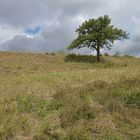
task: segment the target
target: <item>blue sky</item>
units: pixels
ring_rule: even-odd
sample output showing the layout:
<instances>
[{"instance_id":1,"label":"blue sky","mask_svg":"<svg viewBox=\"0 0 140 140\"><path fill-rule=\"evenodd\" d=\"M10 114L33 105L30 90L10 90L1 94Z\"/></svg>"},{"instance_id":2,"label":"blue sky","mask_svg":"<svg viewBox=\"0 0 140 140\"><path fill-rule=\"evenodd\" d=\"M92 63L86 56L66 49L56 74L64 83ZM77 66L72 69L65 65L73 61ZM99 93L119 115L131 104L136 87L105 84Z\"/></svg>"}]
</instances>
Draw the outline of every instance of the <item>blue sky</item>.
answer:
<instances>
[{"instance_id":1,"label":"blue sky","mask_svg":"<svg viewBox=\"0 0 140 140\"><path fill-rule=\"evenodd\" d=\"M118 51L122 54L128 54L138 56L140 56L140 27L139 29L140 21L140 11L139 4L140 6L140 1L136 0L107 0L109 1L103 0L72 0L68 1L64 0L41 0L43 1L37 0L0 0L0 51L16 51L39 52L45 52L47 51L54 52L62 50L66 50L67 47L76 36L75 30L82 22L91 18L96 18L100 16L107 14L112 18L112 24L116 27L124 29L130 33L130 39L126 41L120 42L115 42L114 47L108 53L112 54ZM84 50L84 52L92 53L92 50ZM79 50L79 52L83 52L83 50Z\"/></svg>"},{"instance_id":2,"label":"blue sky","mask_svg":"<svg viewBox=\"0 0 140 140\"><path fill-rule=\"evenodd\" d=\"M30 27L26 28L23 32L26 34L30 35L34 35L33 36L40 33L41 31L41 27L39 26L35 27Z\"/></svg>"}]
</instances>

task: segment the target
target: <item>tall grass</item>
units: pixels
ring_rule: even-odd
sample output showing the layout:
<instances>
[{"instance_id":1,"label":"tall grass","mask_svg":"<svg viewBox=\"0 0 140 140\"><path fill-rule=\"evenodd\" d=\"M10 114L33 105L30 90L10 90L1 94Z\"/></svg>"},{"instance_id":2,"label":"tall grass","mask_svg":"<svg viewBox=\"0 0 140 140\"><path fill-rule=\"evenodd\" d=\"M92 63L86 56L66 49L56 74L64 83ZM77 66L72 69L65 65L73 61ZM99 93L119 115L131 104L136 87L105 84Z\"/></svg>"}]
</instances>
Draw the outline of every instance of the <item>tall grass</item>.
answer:
<instances>
[{"instance_id":1,"label":"tall grass","mask_svg":"<svg viewBox=\"0 0 140 140\"><path fill-rule=\"evenodd\" d=\"M0 53L0 140L12 139L23 140L67 140L113 140L140 140L140 98L140 59L131 57L120 57L102 56L102 63L98 64L92 61L93 57L89 56L86 56L87 62L71 61L65 61L65 54L57 54L53 55L49 54L3 53Z\"/></svg>"}]
</instances>

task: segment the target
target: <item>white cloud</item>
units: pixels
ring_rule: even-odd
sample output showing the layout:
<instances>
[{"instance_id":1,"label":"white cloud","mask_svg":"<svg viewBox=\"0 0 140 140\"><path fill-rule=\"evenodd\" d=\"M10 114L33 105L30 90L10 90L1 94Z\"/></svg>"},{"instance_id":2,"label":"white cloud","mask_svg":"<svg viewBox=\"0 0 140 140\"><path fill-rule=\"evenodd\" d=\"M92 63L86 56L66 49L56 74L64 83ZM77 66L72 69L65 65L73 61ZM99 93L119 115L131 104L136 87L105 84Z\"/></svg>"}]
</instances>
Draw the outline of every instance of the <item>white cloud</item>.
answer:
<instances>
[{"instance_id":1,"label":"white cloud","mask_svg":"<svg viewBox=\"0 0 140 140\"><path fill-rule=\"evenodd\" d=\"M114 53L115 51L119 51L125 54L126 53L137 55L140 54L140 40L139 42L140 35L140 31L139 27L140 23L140 8L139 10L140 1L136 0L107 0L109 1L101 0L72 0L68 1L64 0L52 0L54 1L46 0L22 0L24 1L14 0L0 0L0 50L36 51L57 51L66 48L69 44L76 36L75 29L86 19L92 18L96 18L105 14L109 14L112 19L112 23L116 26L123 29L128 31L130 34L130 40L124 42L118 43L114 45L115 47L109 53ZM29 27L31 28L37 26L41 26L42 30L40 34L36 35L32 35L26 34L22 32L24 29Z\"/></svg>"},{"instance_id":2,"label":"white cloud","mask_svg":"<svg viewBox=\"0 0 140 140\"><path fill-rule=\"evenodd\" d=\"M15 29L12 28L8 26L2 26L4 25L0 26L0 44L5 43L5 42L14 38L14 36L21 33L21 30Z\"/></svg>"}]
</instances>

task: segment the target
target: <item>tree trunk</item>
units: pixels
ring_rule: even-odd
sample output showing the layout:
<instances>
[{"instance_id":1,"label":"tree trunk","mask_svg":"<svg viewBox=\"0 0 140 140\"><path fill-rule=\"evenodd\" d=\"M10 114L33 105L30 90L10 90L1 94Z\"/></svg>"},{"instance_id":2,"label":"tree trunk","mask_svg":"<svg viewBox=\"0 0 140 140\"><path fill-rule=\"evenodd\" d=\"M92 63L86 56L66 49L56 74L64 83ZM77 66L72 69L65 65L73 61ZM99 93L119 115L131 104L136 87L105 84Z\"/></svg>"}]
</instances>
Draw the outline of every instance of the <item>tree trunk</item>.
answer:
<instances>
[{"instance_id":1,"label":"tree trunk","mask_svg":"<svg viewBox=\"0 0 140 140\"><path fill-rule=\"evenodd\" d=\"M100 47L97 47L97 62L100 62Z\"/></svg>"}]
</instances>

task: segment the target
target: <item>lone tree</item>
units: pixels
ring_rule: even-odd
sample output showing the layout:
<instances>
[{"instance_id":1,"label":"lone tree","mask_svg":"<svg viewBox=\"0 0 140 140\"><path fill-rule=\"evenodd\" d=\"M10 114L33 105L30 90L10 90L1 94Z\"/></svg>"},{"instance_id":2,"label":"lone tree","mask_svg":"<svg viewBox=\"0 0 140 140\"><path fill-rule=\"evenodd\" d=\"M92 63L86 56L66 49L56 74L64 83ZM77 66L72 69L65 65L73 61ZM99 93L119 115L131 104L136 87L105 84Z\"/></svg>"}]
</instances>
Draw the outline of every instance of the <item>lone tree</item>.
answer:
<instances>
[{"instance_id":1,"label":"lone tree","mask_svg":"<svg viewBox=\"0 0 140 140\"><path fill-rule=\"evenodd\" d=\"M128 34L127 32L122 30L123 29L114 28L114 26L109 24L111 24L111 17L110 19L108 15L103 15L105 16L98 17L98 19L91 19L82 23L82 25L77 28L76 31L78 33L78 37L72 42L68 48L69 49L81 48L86 47L96 50L97 54L97 61L100 62L100 49L104 48L110 50L113 45L114 41L117 40L128 39Z\"/></svg>"}]
</instances>

